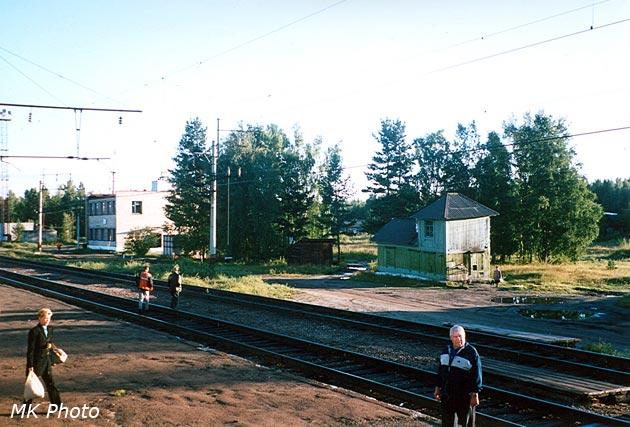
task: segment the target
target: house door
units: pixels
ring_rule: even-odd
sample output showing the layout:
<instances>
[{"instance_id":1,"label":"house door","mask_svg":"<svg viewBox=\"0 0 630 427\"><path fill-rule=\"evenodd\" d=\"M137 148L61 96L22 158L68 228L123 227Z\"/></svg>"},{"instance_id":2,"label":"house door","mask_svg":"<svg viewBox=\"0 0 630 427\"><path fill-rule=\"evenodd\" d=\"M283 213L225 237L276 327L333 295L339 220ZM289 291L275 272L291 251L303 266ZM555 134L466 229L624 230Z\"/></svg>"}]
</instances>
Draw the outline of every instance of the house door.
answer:
<instances>
[{"instance_id":1,"label":"house door","mask_svg":"<svg viewBox=\"0 0 630 427\"><path fill-rule=\"evenodd\" d=\"M463 254L464 256L464 264L466 273L468 277L471 275L472 269L472 264L471 255L473 255L469 252L467 252Z\"/></svg>"}]
</instances>

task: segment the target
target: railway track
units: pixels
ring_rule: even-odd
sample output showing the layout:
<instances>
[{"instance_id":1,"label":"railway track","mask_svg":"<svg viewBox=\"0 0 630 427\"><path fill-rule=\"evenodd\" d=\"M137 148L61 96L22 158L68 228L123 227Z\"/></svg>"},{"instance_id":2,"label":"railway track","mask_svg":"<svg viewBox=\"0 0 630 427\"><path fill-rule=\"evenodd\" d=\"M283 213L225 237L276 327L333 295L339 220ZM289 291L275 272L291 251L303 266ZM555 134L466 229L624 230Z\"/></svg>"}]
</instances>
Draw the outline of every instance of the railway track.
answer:
<instances>
[{"instance_id":1,"label":"railway track","mask_svg":"<svg viewBox=\"0 0 630 427\"><path fill-rule=\"evenodd\" d=\"M381 399L424 411L435 415L439 404L431 397L436 374L428 371L368 356L237 324L153 305L149 316L140 316L135 313L137 301L117 297L55 282L2 270L0 274L0 282L43 294L94 311L138 323L237 354L254 356L270 363L288 367L310 377L358 391ZM549 426L579 425L604 426L630 425L630 421L597 414L560 404L494 387L485 387L483 393L483 401L476 414L481 425L496 426L500 425Z\"/></svg>"},{"instance_id":2,"label":"railway track","mask_svg":"<svg viewBox=\"0 0 630 427\"><path fill-rule=\"evenodd\" d=\"M504 370L511 368L505 363L560 372L578 377L616 384L626 388L630 383L630 359L582 350L475 331L468 331L469 339L485 357L503 362L498 365ZM420 323L308 304L218 290L187 286L186 293L210 298L230 304L245 305L259 309L284 313L294 316L306 316L386 335L403 337L418 342L428 342L440 345L448 344L448 327ZM27 267L41 268L62 273L86 275L115 282L133 284L134 278L126 274L109 273L3 257L0 260ZM167 290L168 286L165 281L155 280L156 287ZM495 378L499 384L512 378L508 375L501 378ZM540 391L545 392L554 390L539 384Z\"/></svg>"}]
</instances>

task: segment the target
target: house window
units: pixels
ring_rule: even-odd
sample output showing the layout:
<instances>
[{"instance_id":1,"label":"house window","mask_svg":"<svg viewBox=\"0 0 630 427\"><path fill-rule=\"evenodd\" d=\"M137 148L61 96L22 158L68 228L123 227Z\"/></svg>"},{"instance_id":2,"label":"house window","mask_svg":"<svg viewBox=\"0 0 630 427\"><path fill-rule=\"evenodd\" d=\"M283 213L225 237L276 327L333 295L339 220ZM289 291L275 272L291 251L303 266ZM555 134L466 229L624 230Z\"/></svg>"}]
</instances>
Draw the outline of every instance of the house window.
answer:
<instances>
[{"instance_id":1,"label":"house window","mask_svg":"<svg viewBox=\"0 0 630 427\"><path fill-rule=\"evenodd\" d=\"M424 237L427 238L432 238L434 235L433 221L426 220L424 224Z\"/></svg>"},{"instance_id":2,"label":"house window","mask_svg":"<svg viewBox=\"0 0 630 427\"><path fill-rule=\"evenodd\" d=\"M142 201L132 201L132 214L142 214Z\"/></svg>"}]
</instances>

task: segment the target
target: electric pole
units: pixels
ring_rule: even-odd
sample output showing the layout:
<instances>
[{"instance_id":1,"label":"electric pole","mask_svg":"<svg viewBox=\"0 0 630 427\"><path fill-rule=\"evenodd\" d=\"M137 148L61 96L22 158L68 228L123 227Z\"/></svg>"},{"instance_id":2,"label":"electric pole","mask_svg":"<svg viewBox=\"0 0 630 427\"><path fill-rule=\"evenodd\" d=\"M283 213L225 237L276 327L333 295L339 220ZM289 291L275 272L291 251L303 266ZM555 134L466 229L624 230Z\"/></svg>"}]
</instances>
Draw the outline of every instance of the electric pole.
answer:
<instances>
[{"instance_id":1,"label":"electric pole","mask_svg":"<svg viewBox=\"0 0 630 427\"><path fill-rule=\"evenodd\" d=\"M217 206L217 167L218 149L219 127L220 119L217 117L217 138L215 142L213 139L211 146L211 195L210 218L209 254L209 262L216 260L217 255L216 234Z\"/></svg>"},{"instance_id":2,"label":"electric pole","mask_svg":"<svg viewBox=\"0 0 630 427\"><path fill-rule=\"evenodd\" d=\"M40 252L42 251L43 231L43 181L39 181L39 219L38 234L38 238L37 251Z\"/></svg>"}]
</instances>

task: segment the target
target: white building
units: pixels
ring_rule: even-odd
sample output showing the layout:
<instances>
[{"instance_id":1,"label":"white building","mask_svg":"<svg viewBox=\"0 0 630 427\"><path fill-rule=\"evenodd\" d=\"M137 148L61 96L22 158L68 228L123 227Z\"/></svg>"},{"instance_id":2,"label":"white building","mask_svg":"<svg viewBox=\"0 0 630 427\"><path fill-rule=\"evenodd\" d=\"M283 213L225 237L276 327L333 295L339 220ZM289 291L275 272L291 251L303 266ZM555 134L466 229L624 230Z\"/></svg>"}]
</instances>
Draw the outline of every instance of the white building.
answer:
<instances>
[{"instance_id":1,"label":"white building","mask_svg":"<svg viewBox=\"0 0 630 427\"><path fill-rule=\"evenodd\" d=\"M168 192L164 191L121 191L111 194L89 195L87 199L87 220L88 228L87 232L88 248L98 250L109 250L119 252L124 251L125 241L130 231L148 227L153 229L155 233L160 235L160 246L152 249L151 253L162 253L163 225L171 222L166 218L164 209Z\"/></svg>"}]
</instances>

